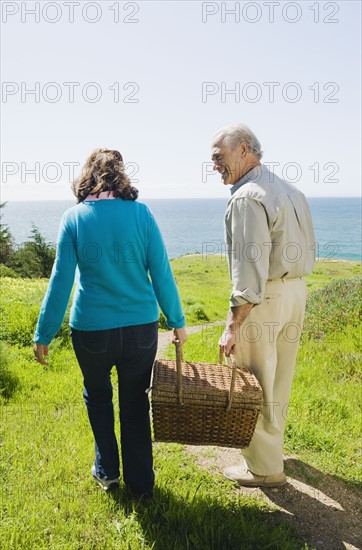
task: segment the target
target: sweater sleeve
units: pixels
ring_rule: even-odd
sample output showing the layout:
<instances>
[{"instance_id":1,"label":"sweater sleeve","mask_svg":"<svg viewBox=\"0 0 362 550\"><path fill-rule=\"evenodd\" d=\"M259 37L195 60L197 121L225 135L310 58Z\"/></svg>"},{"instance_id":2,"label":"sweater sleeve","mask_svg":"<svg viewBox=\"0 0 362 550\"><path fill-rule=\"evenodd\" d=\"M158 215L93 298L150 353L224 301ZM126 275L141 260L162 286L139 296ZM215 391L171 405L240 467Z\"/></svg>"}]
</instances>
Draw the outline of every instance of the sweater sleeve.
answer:
<instances>
[{"instance_id":1,"label":"sweater sleeve","mask_svg":"<svg viewBox=\"0 0 362 550\"><path fill-rule=\"evenodd\" d=\"M63 215L58 232L57 247L57 252L47 290L43 300L38 320L34 337L34 342L48 345L52 340L61 327L65 314L74 282L75 271L77 264L76 246L67 224L65 215Z\"/></svg>"},{"instance_id":2,"label":"sweater sleeve","mask_svg":"<svg viewBox=\"0 0 362 550\"><path fill-rule=\"evenodd\" d=\"M157 300L166 318L167 325L171 328L181 328L185 326L185 320L177 287L174 279L161 233L157 224L150 212L150 227L147 254L147 259L150 276Z\"/></svg>"}]
</instances>

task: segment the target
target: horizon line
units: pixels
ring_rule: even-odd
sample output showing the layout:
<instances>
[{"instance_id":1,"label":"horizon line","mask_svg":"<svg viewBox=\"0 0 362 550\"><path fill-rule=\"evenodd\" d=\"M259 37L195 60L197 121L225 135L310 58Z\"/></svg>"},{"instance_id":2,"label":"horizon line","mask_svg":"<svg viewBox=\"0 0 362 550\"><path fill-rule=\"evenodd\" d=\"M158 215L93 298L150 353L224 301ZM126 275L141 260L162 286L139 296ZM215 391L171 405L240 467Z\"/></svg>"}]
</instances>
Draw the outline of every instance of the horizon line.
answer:
<instances>
[{"instance_id":1,"label":"horizon line","mask_svg":"<svg viewBox=\"0 0 362 550\"><path fill-rule=\"evenodd\" d=\"M218 200L231 198L229 196L221 197L209 197L202 196L198 197L140 197L135 200L187 200ZM0 198L0 203L19 202L59 202L63 201L72 202L74 201L70 198L30 198L26 199L9 199L1 200ZM314 196L305 195L307 199L319 198L328 199L355 198L362 199L362 197L358 195L344 195L338 196L312 195Z\"/></svg>"}]
</instances>

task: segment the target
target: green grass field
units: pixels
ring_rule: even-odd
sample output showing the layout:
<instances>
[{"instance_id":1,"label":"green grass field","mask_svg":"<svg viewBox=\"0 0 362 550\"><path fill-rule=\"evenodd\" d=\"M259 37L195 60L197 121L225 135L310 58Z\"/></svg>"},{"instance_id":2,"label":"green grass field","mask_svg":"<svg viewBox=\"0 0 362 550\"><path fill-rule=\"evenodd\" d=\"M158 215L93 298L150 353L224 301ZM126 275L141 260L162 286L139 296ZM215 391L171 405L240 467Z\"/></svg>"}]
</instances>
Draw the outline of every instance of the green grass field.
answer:
<instances>
[{"instance_id":1,"label":"green grass field","mask_svg":"<svg viewBox=\"0 0 362 550\"><path fill-rule=\"evenodd\" d=\"M194 457L181 445L155 444L155 467L157 483L153 502L132 501L123 486L112 495L104 494L92 480L90 474L93 457L93 441L82 399L82 378L69 343L66 325L51 347L49 365L46 369L34 361L31 346L34 325L47 281L3 278L2 283L2 318L0 375L1 507L0 549L9 549L130 549L178 550L191 549L300 550L307 547L298 535L281 519L276 510L259 499L236 493L221 475L212 475L197 467ZM308 329L301 346L289 409L285 443L285 452L296 454L321 471L345 480L346 486L355 487L361 478L359 441L361 412L360 388L361 380L361 347L358 317L360 287L355 280L361 265L347 262L317 262L315 271L308 279L310 294L306 325ZM190 324L205 324L205 329L189 337L184 354L190 360L215 361L219 327L211 327L209 323L225 318L230 287L225 263L209 258L206 264L199 256L187 256L171 262ZM345 283L334 283L339 278L345 279Z\"/></svg>"},{"instance_id":2,"label":"green grass field","mask_svg":"<svg viewBox=\"0 0 362 550\"><path fill-rule=\"evenodd\" d=\"M228 308L229 297L232 290L225 257L221 255L207 256L199 255L188 255L172 260L171 265L179 288L185 314L188 325L196 325L225 319ZM309 291L320 287L338 278L348 278L361 274L361 266L360 262L332 261L321 261L316 262L312 275L306 277L307 287Z\"/></svg>"},{"instance_id":3,"label":"green grass field","mask_svg":"<svg viewBox=\"0 0 362 550\"><path fill-rule=\"evenodd\" d=\"M58 348L52 352L50 365L46 370L33 361L31 349L5 346L2 351L8 376L5 380L7 390L0 408L2 449L0 467L2 494L0 548L4 549L131 549L231 549L243 548L252 550L256 548L293 550L305 547L285 523L274 520L271 511L262 503L249 497L236 495L221 476L212 476L197 468L193 460L181 445L155 444L155 467L157 483L153 503L133 502L122 487L111 495L104 494L91 479L90 470L93 458L93 442L81 395L82 381L71 350Z\"/></svg>"}]
</instances>

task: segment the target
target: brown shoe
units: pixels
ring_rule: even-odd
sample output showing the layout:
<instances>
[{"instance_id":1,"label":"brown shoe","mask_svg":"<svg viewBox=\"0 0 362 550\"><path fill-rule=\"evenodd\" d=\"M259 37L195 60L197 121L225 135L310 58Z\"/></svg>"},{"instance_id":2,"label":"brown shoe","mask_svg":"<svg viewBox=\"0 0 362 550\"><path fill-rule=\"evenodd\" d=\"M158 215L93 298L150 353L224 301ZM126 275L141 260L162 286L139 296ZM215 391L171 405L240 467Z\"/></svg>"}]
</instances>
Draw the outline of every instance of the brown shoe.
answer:
<instances>
[{"instance_id":1,"label":"brown shoe","mask_svg":"<svg viewBox=\"0 0 362 550\"><path fill-rule=\"evenodd\" d=\"M224 476L228 479L236 482L240 485L250 487L278 487L283 485L287 482L284 472L278 474L268 475L258 475L254 474L248 470L246 471L241 468L242 467L236 466L225 468L224 472Z\"/></svg>"}]
</instances>

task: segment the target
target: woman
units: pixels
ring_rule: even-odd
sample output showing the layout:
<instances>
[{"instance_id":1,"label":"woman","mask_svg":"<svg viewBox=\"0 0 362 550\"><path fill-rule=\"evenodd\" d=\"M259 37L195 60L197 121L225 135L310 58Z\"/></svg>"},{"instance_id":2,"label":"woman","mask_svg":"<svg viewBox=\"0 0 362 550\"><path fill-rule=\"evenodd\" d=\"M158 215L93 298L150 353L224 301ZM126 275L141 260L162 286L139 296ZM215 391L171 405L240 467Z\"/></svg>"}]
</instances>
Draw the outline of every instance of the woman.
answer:
<instances>
[{"instance_id":1,"label":"woman","mask_svg":"<svg viewBox=\"0 0 362 550\"><path fill-rule=\"evenodd\" d=\"M58 237L57 254L47 291L41 308L34 339L35 359L44 365L49 345L62 324L77 270L76 284L69 322L73 347L84 378L84 398L95 441L95 460L92 470L93 478L105 491L119 486L119 455L114 429L114 417L110 376L113 365L117 368L119 391L123 477L125 483L135 495L152 495L154 479L148 397L146 391L150 384L151 372L157 349L159 304L173 333L173 342L179 341L181 345L186 341L185 321L176 285L173 278L163 240L154 218L146 205L136 202L138 194L125 173L122 155L117 151L97 148L87 159L81 175L72 185L78 204L65 212L61 220Z\"/></svg>"}]
</instances>

